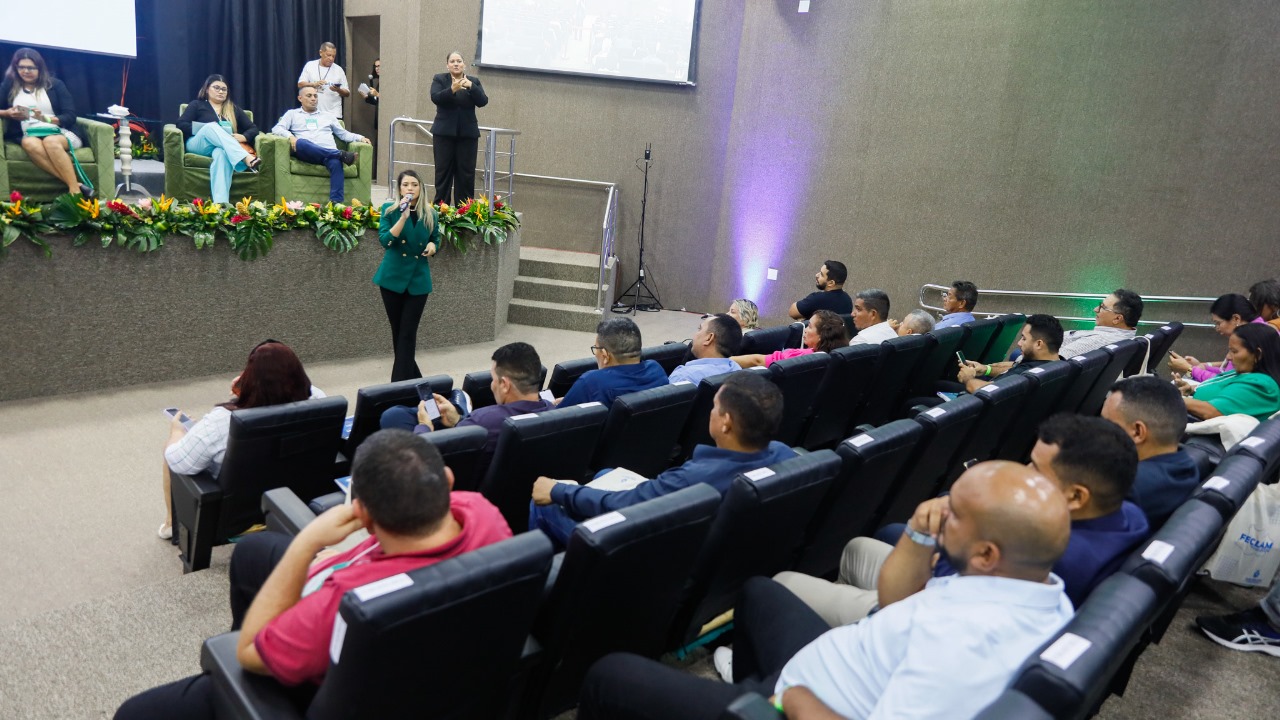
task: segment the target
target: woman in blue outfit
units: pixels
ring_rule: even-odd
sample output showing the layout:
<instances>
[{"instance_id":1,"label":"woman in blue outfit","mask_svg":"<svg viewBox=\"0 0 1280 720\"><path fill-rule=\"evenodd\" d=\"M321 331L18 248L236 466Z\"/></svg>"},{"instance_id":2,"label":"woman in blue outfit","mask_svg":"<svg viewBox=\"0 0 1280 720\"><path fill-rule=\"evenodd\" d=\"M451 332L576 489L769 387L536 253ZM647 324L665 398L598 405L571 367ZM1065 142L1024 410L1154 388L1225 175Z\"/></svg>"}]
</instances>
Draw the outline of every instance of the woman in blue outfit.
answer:
<instances>
[{"instance_id":1,"label":"woman in blue outfit","mask_svg":"<svg viewBox=\"0 0 1280 720\"><path fill-rule=\"evenodd\" d=\"M186 152L211 157L210 173L211 199L216 203L228 203L233 171L255 170L261 159L246 150L242 143L252 145L259 131L245 113L230 99L228 82L221 75L213 74L206 79L195 100L188 104L178 121L177 126L186 140Z\"/></svg>"},{"instance_id":2,"label":"woman in blue outfit","mask_svg":"<svg viewBox=\"0 0 1280 720\"><path fill-rule=\"evenodd\" d=\"M391 380L396 381L423 377L415 361L416 339L420 319L432 286L429 258L436 253L439 237L438 218L432 205L421 198L422 188L419 176L412 170L402 172L397 179L397 197L382 206L379 239L386 252L372 281L379 286L393 336L394 363Z\"/></svg>"}]
</instances>

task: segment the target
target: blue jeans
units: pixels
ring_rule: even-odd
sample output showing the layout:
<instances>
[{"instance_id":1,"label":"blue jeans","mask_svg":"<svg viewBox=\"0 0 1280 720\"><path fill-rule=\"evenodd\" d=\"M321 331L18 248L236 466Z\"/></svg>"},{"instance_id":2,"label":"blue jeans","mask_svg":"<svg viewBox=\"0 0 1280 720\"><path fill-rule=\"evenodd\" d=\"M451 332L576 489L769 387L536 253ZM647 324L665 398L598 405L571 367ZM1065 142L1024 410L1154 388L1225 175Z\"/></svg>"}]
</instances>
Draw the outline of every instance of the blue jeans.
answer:
<instances>
[{"instance_id":1,"label":"blue jeans","mask_svg":"<svg viewBox=\"0 0 1280 720\"><path fill-rule=\"evenodd\" d=\"M307 163L325 166L330 172L330 192L329 199L334 202L344 202L344 191L343 164L341 160L342 151L335 148L326 148L304 139L297 139L294 151L295 156L300 160Z\"/></svg>"},{"instance_id":2,"label":"blue jeans","mask_svg":"<svg viewBox=\"0 0 1280 720\"><path fill-rule=\"evenodd\" d=\"M579 522L568 514L562 507L556 504L542 505L537 505L530 501L530 511L528 525L530 530L541 529L553 542L557 551L565 548L569 539Z\"/></svg>"},{"instance_id":3,"label":"blue jeans","mask_svg":"<svg viewBox=\"0 0 1280 720\"><path fill-rule=\"evenodd\" d=\"M248 154L227 130L216 123L207 123L186 142L186 151L211 158L210 173L210 190L213 203L229 204L229 191L232 181L232 173L236 170L247 170L245 163Z\"/></svg>"},{"instance_id":4,"label":"blue jeans","mask_svg":"<svg viewBox=\"0 0 1280 720\"><path fill-rule=\"evenodd\" d=\"M388 429L393 428L414 431L418 425L417 406L393 406L384 411L380 417L380 429ZM471 409L466 395L461 389L456 389L447 394L447 399L458 409L460 416L459 422L470 414ZM447 429L438 418L432 424L434 430Z\"/></svg>"}]
</instances>

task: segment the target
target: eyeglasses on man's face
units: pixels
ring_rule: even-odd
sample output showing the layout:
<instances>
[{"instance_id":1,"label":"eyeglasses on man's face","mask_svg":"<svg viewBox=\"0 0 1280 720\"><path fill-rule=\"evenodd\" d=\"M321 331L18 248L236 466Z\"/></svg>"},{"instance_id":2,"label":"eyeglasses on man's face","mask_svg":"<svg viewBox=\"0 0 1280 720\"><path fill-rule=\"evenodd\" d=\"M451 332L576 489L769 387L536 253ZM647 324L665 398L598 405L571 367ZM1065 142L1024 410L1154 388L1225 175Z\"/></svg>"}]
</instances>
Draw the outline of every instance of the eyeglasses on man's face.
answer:
<instances>
[{"instance_id":1,"label":"eyeglasses on man's face","mask_svg":"<svg viewBox=\"0 0 1280 720\"><path fill-rule=\"evenodd\" d=\"M1118 311L1114 308L1108 307L1104 304L1101 303L1092 310L1096 314L1103 312L1107 312L1115 314L1118 314Z\"/></svg>"}]
</instances>

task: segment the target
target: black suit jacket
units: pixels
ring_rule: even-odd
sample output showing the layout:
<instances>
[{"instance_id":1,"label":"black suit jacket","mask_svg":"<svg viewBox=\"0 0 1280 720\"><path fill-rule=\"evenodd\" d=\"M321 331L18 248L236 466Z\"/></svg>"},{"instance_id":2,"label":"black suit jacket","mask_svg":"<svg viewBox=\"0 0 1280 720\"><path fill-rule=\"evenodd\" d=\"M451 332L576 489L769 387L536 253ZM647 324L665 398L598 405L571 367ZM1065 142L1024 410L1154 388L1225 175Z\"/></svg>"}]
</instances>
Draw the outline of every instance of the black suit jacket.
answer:
<instances>
[{"instance_id":1,"label":"black suit jacket","mask_svg":"<svg viewBox=\"0 0 1280 720\"><path fill-rule=\"evenodd\" d=\"M182 132L185 140L190 138L193 133L193 122L214 123L218 122L219 117L207 100L195 99L188 104L176 124L177 128ZM237 104L234 113L237 132L245 137L248 144L253 145L260 131Z\"/></svg>"},{"instance_id":2,"label":"black suit jacket","mask_svg":"<svg viewBox=\"0 0 1280 720\"><path fill-rule=\"evenodd\" d=\"M452 92L452 83L450 74L446 72L434 75L430 93L432 102L438 107L431 131L433 135L473 138L479 138L480 134L474 108L487 106L488 99L479 80L475 76L466 75L472 84L471 88Z\"/></svg>"},{"instance_id":3,"label":"black suit jacket","mask_svg":"<svg viewBox=\"0 0 1280 720\"><path fill-rule=\"evenodd\" d=\"M70 130L80 138L83 144L88 145L88 140L77 126L76 119L77 115L73 99L70 92L60 80L54 78L47 92L52 108L59 121L59 126ZM22 136L21 124L17 121L5 120L3 137L7 141L20 143ZM12 81L5 79L0 84L0 109L7 109L11 107L9 96L13 85Z\"/></svg>"}]
</instances>

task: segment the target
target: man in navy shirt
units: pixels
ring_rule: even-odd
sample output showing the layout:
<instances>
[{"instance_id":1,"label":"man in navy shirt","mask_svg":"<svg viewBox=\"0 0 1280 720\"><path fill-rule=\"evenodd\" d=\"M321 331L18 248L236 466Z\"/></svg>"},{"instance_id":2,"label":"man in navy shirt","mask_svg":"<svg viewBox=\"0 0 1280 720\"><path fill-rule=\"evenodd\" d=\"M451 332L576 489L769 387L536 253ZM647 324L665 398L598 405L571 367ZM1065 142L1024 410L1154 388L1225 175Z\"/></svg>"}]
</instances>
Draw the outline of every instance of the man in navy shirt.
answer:
<instances>
[{"instance_id":1,"label":"man in navy shirt","mask_svg":"<svg viewBox=\"0 0 1280 720\"><path fill-rule=\"evenodd\" d=\"M558 403L565 407L594 401L610 407L615 397L668 384L668 377L659 364L652 360L641 360L640 355L642 344L640 329L631 318L622 317L603 321L597 327L596 340L590 349L597 362L598 369L582 374Z\"/></svg>"},{"instance_id":2,"label":"man in navy shirt","mask_svg":"<svg viewBox=\"0 0 1280 720\"><path fill-rule=\"evenodd\" d=\"M723 495L737 474L771 465L794 456L795 452L784 444L771 440L781 419L783 400L781 392L772 382L753 373L735 373L724 381L714 398L708 426L716 447L698 445L690 460L681 466L668 470L630 490L612 492L545 477L538 478L533 486L529 528L540 528L562 548L579 521L633 505L701 483L709 484Z\"/></svg>"},{"instance_id":3,"label":"man in navy shirt","mask_svg":"<svg viewBox=\"0 0 1280 720\"><path fill-rule=\"evenodd\" d=\"M808 320L816 310L826 309L839 314L851 314L853 310L853 299L841 288L847 278L847 269L843 263L832 260L826 260L815 276L816 291L792 304L788 311L791 318L797 320Z\"/></svg>"},{"instance_id":4,"label":"man in navy shirt","mask_svg":"<svg viewBox=\"0 0 1280 720\"><path fill-rule=\"evenodd\" d=\"M1159 528L1190 495L1200 483L1199 469L1194 459L1178 447L1187 423L1185 404L1174 386L1153 376L1138 376L1120 380L1112 387L1102 408L1101 416L1121 427L1136 445L1139 461L1136 478L1129 496L1145 513L1152 529Z\"/></svg>"}]
</instances>

